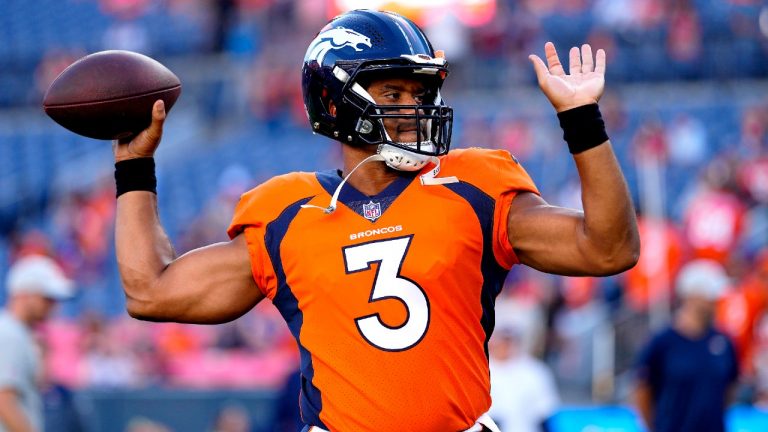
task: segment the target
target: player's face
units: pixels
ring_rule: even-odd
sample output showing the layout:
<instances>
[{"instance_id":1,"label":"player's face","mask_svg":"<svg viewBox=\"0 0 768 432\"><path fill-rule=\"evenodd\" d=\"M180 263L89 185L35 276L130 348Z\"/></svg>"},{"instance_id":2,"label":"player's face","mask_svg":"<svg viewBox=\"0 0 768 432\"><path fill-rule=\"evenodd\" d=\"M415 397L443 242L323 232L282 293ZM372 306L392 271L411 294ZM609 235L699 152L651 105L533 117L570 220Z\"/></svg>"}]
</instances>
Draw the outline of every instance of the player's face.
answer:
<instances>
[{"instance_id":1,"label":"player's face","mask_svg":"<svg viewBox=\"0 0 768 432\"><path fill-rule=\"evenodd\" d=\"M708 321L714 318L715 313L717 304L717 301L701 296L691 295L687 300L693 309L694 308L696 310L697 314Z\"/></svg>"},{"instance_id":2,"label":"player's face","mask_svg":"<svg viewBox=\"0 0 768 432\"><path fill-rule=\"evenodd\" d=\"M423 105L426 92L424 84L418 80L409 78L387 78L372 81L367 90L378 105ZM425 140L427 136L427 121L423 119L418 126L415 119L397 118L389 118L383 120L385 128L393 142L409 143L417 141L417 127L421 129L420 134L421 140ZM403 108L390 113L415 115L415 110Z\"/></svg>"},{"instance_id":3,"label":"player's face","mask_svg":"<svg viewBox=\"0 0 768 432\"><path fill-rule=\"evenodd\" d=\"M29 317L33 323L38 323L46 320L52 312L56 304L55 300L49 298L39 294L29 294L27 301Z\"/></svg>"}]
</instances>

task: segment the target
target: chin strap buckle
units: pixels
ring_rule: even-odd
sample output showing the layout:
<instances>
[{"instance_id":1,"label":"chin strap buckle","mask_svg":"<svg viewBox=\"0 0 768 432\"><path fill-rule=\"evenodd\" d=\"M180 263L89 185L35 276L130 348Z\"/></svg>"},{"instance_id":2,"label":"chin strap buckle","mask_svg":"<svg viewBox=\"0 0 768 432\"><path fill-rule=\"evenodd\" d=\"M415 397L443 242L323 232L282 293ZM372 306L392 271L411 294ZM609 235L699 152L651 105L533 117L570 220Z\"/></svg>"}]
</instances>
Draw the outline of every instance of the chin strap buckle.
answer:
<instances>
[{"instance_id":1,"label":"chin strap buckle","mask_svg":"<svg viewBox=\"0 0 768 432\"><path fill-rule=\"evenodd\" d=\"M440 171L440 159L434 156L430 157L430 161L434 163L435 167L419 177L421 184L425 186L436 185L441 185L455 183L460 182L456 176L441 177L437 177Z\"/></svg>"}]
</instances>

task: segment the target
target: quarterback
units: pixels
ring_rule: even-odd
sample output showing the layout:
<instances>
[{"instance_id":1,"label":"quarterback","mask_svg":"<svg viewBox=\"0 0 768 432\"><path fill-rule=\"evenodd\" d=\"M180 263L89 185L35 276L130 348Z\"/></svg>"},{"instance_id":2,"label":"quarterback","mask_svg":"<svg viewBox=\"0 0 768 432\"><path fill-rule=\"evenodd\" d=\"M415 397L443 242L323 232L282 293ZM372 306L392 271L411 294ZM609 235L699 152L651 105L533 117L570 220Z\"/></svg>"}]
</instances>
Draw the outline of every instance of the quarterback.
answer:
<instances>
[{"instance_id":1,"label":"quarterback","mask_svg":"<svg viewBox=\"0 0 768 432\"><path fill-rule=\"evenodd\" d=\"M611 275L632 267L639 256L638 232L628 189L612 149L597 104L604 88L605 54L601 49L594 56L589 45L571 49L567 74L551 42L545 45L546 62L534 55L530 57L542 91L554 107L581 179L583 212L548 205L518 161L506 151L475 148L450 150L453 110L444 102L440 89L450 70L442 51L436 51L416 24L394 13L358 9L338 16L326 25L308 46L302 68L304 100L311 130L340 142L344 166L323 172L286 174L270 179L242 196L228 231L231 241L204 247L177 257L157 217L153 155L160 141L165 113L161 100L154 105L152 126L138 135L115 145L118 202L116 229L117 256L130 315L143 320L214 324L236 319L266 297L278 308L294 335L301 355L301 391L299 402L306 431L498 431L486 413L491 405L487 345L495 324L494 303L509 269L517 263L560 275Z\"/></svg>"}]
</instances>

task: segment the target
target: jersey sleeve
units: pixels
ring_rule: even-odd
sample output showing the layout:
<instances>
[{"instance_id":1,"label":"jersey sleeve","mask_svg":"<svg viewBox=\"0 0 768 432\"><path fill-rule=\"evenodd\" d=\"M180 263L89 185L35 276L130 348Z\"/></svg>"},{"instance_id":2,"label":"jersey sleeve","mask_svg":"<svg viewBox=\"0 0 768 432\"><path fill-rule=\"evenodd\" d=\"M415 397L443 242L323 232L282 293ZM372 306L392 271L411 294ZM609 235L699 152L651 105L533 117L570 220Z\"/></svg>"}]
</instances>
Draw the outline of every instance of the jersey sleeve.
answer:
<instances>
[{"instance_id":1,"label":"jersey sleeve","mask_svg":"<svg viewBox=\"0 0 768 432\"><path fill-rule=\"evenodd\" d=\"M539 194L536 185L517 159L506 150L472 148L463 150L456 150L462 169L458 176L460 180L466 180L478 187L495 201L493 235L493 249L497 262L503 267L508 269L519 262L513 248L509 241L507 222L509 210L513 199L520 193L529 192Z\"/></svg>"},{"instance_id":2,"label":"jersey sleeve","mask_svg":"<svg viewBox=\"0 0 768 432\"><path fill-rule=\"evenodd\" d=\"M658 385L658 376L662 353L662 341L664 338L664 333L656 335L642 348L635 361L635 376L637 380L645 383L654 388Z\"/></svg>"},{"instance_id":3,"label":"jersey sleeve","mask_svg":"<svg viewBox=\"0 0 768 432\"><path fill-rule=\"evenodd\" d=\"M740 372L740 368L739 361L735 346L731 338L725 335L724 336L728 342L728 354L730 362L729 369L728 378L731 383L737 382Z\"/></svg>"},{"instance_id":4,"label":"jersey sleeve","mask_svg":"<svg viewBox=\"0 0 768 432\"><path fill-rule=\"evenodd\" d=\"M494 217L494 252L499 263L505 268L510 268L519 261L509 240L508 229L508 216L512 201L519 193L528 192L540 194L533 181L519 162L507 151L499 150L499 160L495 162L498 166L497 178L499 182L498 196L496 200L496 209Z\"/></svg>"},{"instance_id":5,"label":"jersey sleeve","mask_svg":"<svg viewBox=\"0 0 768 432\"><path fill-rule=\"evenodd\" d=\"M242 195L236 207L232 221L227 231L228 236L233 239L239 235L243 235L246 241L250 258L252 274L256 284L266 297L273 299L276 292L276 285L274 281L274 275L271 270L272 266L266 248L264 239L266 234L267 212L258 210L263 207L261 191L257 188Z\"/></svg>"},{"instance_id":6,"label":"jersey sleeve","mask_svg":"<svg viewBox=\"0 0 768 432\"><path fill-rule=\"evenodd\" d=\"M272 301L277 291L276 277L269 253L265 241L269 223L279 217L282 210L297 199L303 192L305 195L310 176L305 173L294 173L276 177L258 186L242 195L236 207L232 221L227 231L229 238L233 239L239 235L244 235L248 247L253 277L255 282L264 295Z\"/></svg>"},{"instance_id":7,"label":"jersey sleeve","mask_svg":"<svg viewBox=\"0 0 768 432\"><path fill-rule=\"evenodd\" d=\"M21 391L23 387L22 379L24 367L24 360L22 352L17 349L5 349L0 351L0 390L6 390ZM0 334L0 344L7 347L14 344L12 340Z\"/></svg>"}]
</instances>

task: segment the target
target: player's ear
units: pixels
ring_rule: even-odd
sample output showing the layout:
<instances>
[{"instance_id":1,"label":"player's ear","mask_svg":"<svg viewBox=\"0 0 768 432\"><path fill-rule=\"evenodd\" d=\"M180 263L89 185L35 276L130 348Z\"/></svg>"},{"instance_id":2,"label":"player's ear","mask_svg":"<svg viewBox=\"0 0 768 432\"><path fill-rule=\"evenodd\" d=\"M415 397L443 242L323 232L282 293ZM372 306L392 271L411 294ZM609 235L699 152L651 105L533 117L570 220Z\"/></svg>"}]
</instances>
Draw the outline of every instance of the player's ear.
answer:
<instances>
[{"instance_id":1,"label":"player's ear","mask_svg":"<svg viewBox=\"0 0 768 432\"><path fill-rule=\"evenodd\" d=\"M331 100L329 100L328 105L328 110L329 114L335 117L336 115L336 107L333 101Z\"/></svg>"}]
</instances>

